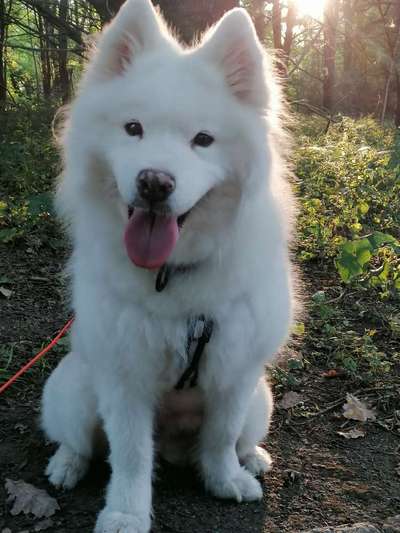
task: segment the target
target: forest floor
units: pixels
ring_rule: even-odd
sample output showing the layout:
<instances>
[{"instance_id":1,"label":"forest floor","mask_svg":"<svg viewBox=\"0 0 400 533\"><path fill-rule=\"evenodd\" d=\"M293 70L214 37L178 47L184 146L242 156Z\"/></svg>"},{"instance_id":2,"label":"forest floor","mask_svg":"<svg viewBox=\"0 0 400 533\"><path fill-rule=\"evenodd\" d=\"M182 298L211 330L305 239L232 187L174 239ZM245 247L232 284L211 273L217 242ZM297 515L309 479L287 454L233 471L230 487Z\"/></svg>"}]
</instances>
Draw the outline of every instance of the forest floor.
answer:
<instances>
[{"instance_id":1,"label":"forest floor","mask_svg":"<svg viewBox=\"0 0 400 533\"><path fill-rule=\"evenodd\" d=\"M368 522L380 527L387 518L400 513L400 475L399 389L398 368L382 381L361 385L357 391L355 382L336 370L327 374L324 365L302 365L288 374L283 363L282 370L274 371L272 375L277 406L266 447L274 459L273 470L262 480L264 495L262 502L239 504L217 500L206 494L194 471L160 464L154 483L154 533L289 532L293 533L324 526ZM55 446L46 442L38 427L39 400L44 380L67 348L63 343L0 397L0 531L16 533L46 530L50 532L91 532L97 515L103 504L109 469L105 462L94 463L87 477L71 492L58 491L48 483L43 471ZM3 366L2 380L18 368L64 325L68 317L62 273L65 251L41 245L22 249L6 247L0 252L2 283L10 292L1 300L0 345L3 351L0 366ZM32 515L12 515L5 488L6 479L22 480L44 490L57 499L60 509L45 523ZM375 410L377 419L362 423L343 418L343 407L347 392L353 393ZM306 273L306 292L330 291L328 279L316 269L309 269ZM297 343L289 348L292 361L302 361L313 349L311 341ZM280 407L281 397L290 390L297 392L297 405L291 408ZM348 440L339 434L357 427L365 436Z\"/></svg>"}]
</instances>

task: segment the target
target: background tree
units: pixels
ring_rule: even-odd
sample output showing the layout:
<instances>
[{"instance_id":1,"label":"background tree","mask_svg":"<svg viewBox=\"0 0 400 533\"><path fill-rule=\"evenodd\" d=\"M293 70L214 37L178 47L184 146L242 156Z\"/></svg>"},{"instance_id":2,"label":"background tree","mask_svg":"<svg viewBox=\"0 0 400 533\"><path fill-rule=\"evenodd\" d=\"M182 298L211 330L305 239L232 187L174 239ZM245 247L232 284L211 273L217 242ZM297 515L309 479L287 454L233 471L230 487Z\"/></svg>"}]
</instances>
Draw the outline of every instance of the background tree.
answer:
<instances>
[{"instance_id":1,"label":"background tree","mask_svg":"<svg viewBox=\"0 0 400 533\"><path fill-rule=\"evenodd\" d=\"M334 104L334 95L336 79L336 41L338 18L338 12L336 0L326 0L325 3L323 27L324 43L324 56L323 79L323 89L322 104L325 109L332 111Z\"/></svg>"},{"instance_id":2,"label":"background tree","mask_svg":"<svg viewBox=\"0 0 400 533\"><path fill-rule=\"evenodd\" d=\"M199 34L216 21L228 10L239 5L239 0L216 0L212 1L206 0L189 1L183 2L179 0L155 0L155 4L159 6L169 24L176 29L179 35L185 43L190 43L197 34Z\"/></svg>"},{"instance_id":3,"label":"background tree","mask_svg":"<svg viewBox=\"0 0 400 533\"><path fill-rule=\"evenodd\" d=\"M67 53L68 39L66 33L61 30L58 35L58 45L59 45L57 61L58 61L58 77L59 93L61 97L62 103L66 103L69 100L70 92L69 73L67 63ZM68 24L68 4L69 0L61 0L58 7L59 11L58 15L61 21L66 25Z\"/></svg>"},{"instance_id":4,"label":"background tree","mask_svg":"<svg viewBox=\"0 0 400 533\"><path fill-rule=\"evenodd\" d=\"M3 106L5 104L7 97L7 63L6 59L7 37L8 27L9 21L8 17L9 11L11 7L11 0L7 4L6 0L0 0L0 106Z\"/></svg>"}]
</instances>

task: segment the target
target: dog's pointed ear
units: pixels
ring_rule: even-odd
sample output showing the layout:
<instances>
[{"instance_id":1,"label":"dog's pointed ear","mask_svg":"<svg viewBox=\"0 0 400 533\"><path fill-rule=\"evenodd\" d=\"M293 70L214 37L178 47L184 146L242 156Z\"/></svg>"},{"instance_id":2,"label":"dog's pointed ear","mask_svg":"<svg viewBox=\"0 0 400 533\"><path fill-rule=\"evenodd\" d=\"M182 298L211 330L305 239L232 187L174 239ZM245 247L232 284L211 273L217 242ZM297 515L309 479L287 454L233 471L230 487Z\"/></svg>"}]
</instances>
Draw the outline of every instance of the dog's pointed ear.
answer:
<instances>
[{"instance_id":1,"label":"dog's pointed ear","mask_svg":"<svg viewBox=\"0 0 400 533\"><path fill-rule=\"evenodd\" d=\"M105 79L122 74L137 55L144 51L154 49L166 42L169 38L164 22L161 17L155 10L150 0L127 0L120 9L117 15L101 35L96 47L95 57L92 71L95 77Z\"/></svg>"},{"instance_id":2,"label":"dog's pointed ear","mask_svg":"<svg viewBox=\"0 0 400 533\"><path fill-rule=\"evenodd\" d=\"M234 95L241 101L258 106L266 106L266 86L264 70L265 64L265 54L256 33L255 27L248 13L243 8L235 8L224 15L220 21L206 33L198 51L206 59L215 63L223 71L227 83Z\"/></svg>"}]
</instances>

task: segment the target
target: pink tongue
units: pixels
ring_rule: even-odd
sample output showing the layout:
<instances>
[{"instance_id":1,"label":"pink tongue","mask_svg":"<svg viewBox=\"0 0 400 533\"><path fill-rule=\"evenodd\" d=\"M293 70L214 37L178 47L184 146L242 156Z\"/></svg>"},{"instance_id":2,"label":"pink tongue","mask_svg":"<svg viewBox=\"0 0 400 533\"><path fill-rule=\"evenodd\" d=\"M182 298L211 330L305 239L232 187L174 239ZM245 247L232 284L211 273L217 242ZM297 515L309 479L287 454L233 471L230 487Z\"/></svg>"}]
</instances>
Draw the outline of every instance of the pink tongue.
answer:
<instances>
[{"instance_id":1,"label":"pink tongue","mask_svg":"<svg viewBox=\"0 0 400 533\"><path fill-rule=\"evenodd\" d=\"M179 234L177 218L172 216L163 216L151 214L149 212L139 208L135 208L133 214L130 218L126 227L124 237L125 244L129 258L137 266L150 269L160 268L167 260L176 244Z\"/></svg>"}]
</instances>

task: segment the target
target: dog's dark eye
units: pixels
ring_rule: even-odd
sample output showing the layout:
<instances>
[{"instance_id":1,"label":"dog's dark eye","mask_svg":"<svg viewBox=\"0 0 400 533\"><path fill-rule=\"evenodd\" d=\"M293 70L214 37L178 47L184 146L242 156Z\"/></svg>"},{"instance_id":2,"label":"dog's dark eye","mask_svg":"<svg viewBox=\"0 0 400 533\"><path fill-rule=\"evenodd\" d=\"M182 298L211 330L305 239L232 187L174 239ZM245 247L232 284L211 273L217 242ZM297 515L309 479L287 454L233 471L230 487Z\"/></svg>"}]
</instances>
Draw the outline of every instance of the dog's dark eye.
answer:
<instances>
[{"instance_id":1,"label":"dog's dark eye","mask_svg":"<svg viewBox=\"0 0 400 533\"><path fill-rule=\"evenodd\" d=\"M209 146L214 142L214 138L212 136L205 132L200 132L192 139L192 144L195 145L203 147L207 147Z\"/></svg>"},{"instance_id":2,"label":"dog's dark eye","mask_svg":"<svg viewBox=\"0 0 400 533\"><path fill-rule=\"evenodd\" d=\"M142 137L143 135L143 128L139 121L131 121L127 123L126 123L124 127L125 130L128 135L133 136L138 136Z\"/></svg>"}]
</instances>

